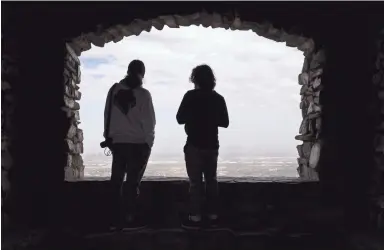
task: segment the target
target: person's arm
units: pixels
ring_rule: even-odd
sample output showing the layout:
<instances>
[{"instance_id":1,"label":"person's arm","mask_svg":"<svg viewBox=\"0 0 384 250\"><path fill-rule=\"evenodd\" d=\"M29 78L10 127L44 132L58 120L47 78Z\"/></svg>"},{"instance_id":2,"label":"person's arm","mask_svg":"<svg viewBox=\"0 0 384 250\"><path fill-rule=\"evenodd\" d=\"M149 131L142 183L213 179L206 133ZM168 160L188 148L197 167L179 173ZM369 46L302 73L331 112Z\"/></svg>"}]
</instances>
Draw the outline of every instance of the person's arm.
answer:
<instances>
[{"instance_id":1,"label":"person's arm","mask_svg":"<svg viewBox=\"0 0 384 250\"><path fill-rule=\"evenodd\" d=\"M105 134L106 130L108 115L109 110L110 112L110 100L112 97L111 98L112 92L111 94L112 90L113 87L111 87L108 92L105 105L104 114L104 130L103 135L105 139L107 135Z\"/></svg>"},{"instance_id":2,"label":"person's arm","mask_svg":"<svg viewBox=\"0 0 384 250\"><path fill-rule=\"evenodd\" d=\"M146 138L145 140L147 144L151 147L152 147L154 143L155 131L156 120L154 108L151 95L148 91L148 95L142 107L142 121L144 133Z\"/></svg>"},{"instance_id":3,"label":"person's arm","mask_svg":"<svg viewBox=\"0 0 384 250\"><path fill-rule=\"evenodd\" d=\"M178 110L176 117L177 121L180 125L183 124L185 124L188 120L189 113L188 110L188 102L189 98L188 97L188 93L186 93L183 98Z\"/></svg>"},{"instance_id":4,"label":"person's arm","mask_svg":"<svg viewBox=\"0 0 384 250\"><path fill-rule=\"evenodd\" d=\"M219 104L218 121L218 126L220 127L227 128L229 125L229 119L228 112L225 100L224 98L221 98Z\"/></svg>"}]
</instances>

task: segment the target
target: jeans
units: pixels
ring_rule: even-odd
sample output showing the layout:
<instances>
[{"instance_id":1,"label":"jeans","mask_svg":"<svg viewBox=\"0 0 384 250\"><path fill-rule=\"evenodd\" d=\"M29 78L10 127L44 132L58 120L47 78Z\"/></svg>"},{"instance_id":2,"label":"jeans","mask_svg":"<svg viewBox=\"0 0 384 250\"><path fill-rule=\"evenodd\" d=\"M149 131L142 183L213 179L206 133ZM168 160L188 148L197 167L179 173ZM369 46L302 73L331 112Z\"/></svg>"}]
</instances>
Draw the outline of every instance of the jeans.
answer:
<instances>
[{"instance_id":1,"label":"jeans","mask_svg":"<svg viewBox=\"0 0 384 250\"><path fill-rule=\"evenodd\" d=\"M136 205L136 201L139 195L139 187L146 168L149 157L152 149L146 144L119 143L113 145L111 149L113 158L112 164L111 183L111 196L112 202L112 216L114 220L121 220L125 214L133 215L135 213ZM126 176L125 189L126 193L123 193L123 185L125 174Z\"/></svg>"},{"instance_id":2,"label":"jeans","mask_svg":"<svg viewBox=\"0 0 384 250\"><path fill-rule=\"evenodd\" d=\"M189 178L190 185L189 189L190 197L190 215L201 215L204 209L207 214L217 214L218 194L217 169L218 153L218 149L201 149L187 144L184 149L187 173ZM205 187L203 183L203 176L205 181ZM206 203L204 205L204 198L206 199Z\"/></svg>"}]
</instances>

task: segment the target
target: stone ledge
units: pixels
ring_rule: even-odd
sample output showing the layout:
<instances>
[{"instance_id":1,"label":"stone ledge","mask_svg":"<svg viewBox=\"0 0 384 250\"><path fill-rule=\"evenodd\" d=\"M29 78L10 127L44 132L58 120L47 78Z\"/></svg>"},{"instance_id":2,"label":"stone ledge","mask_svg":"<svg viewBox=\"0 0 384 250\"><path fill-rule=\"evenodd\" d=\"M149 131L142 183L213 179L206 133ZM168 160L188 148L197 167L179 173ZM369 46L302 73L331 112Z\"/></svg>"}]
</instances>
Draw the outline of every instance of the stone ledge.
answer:
<instances>
[{"instance_id":1,"label":"stone ledge","mask_svg":"<svg viewBox=\"0 0 384 250\"><path fill-rule=\"evenodd\" d=\"M301 179L300 177L294 178L296 177L218 177L218 181L221 183L291 183L293 184L309 182L318 182L315 180L311 180ZM176 182L188 182L188 178L182 177L144 177L142 182L171 182L169 183ZM67 181L70 182L105 182L110 180L110 177L85 177L79 180Z\"/></svg>"}]
</instances>

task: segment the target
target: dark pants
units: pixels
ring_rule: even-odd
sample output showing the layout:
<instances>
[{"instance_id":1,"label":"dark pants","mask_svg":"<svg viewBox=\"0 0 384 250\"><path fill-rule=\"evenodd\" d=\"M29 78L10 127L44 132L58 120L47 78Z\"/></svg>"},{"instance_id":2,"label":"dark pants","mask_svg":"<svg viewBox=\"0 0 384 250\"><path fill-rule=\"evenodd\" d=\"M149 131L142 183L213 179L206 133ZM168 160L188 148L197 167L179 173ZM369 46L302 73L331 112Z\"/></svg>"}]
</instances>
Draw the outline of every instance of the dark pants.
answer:
<instances>
[{"instance_id":1,"label":"dark pants","mask_svg":"<svg viewBox=\"0 0 384 250\"><path fill-rule=\"evenodd\" d=\"M146 144L118 143L120 144L114 144L111 149L113 157L111 179L111 191L112 207L113 211L112 212L114 219L121 219L126 214L133 215L135 212L136 200L139 195L139 187L146 168L149 157L152 149ZM125 189L126 193L123 194L123 185L125 174L126 176Z\"/></svg>"},{"instance_id":2,"label":"dark pants","mask_svg":"<svg viewBox=\"0 0 384 250\"><path fill-rule=\"evenodd\" d=\"M200 149L191 145L186 145L184 148L186 167L190 183L190 215L202 215L204 197L205 195L206 201L205 212L209 214L213 214L217 213L218 193L217 171L218 149ZM205 187L203 183L203 176L205 181Z\"/></svg>"}]
</instances>

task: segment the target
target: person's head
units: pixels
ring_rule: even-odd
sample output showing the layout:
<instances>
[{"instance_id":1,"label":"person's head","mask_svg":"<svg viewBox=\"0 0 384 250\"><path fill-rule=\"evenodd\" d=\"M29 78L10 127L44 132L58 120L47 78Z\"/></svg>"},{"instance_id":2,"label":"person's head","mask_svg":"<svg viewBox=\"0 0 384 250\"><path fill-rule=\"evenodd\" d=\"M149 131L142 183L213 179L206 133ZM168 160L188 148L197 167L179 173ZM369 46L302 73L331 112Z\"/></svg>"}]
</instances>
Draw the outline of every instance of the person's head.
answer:
<instances>
[{"instance_id":1,"label":"person's head","mask_svg":"<svg viewBox=\"0 0 384 250\"><path fill-rule=\"evenodd\" d=\"M140 86L144 83L142 81L144 77L145 73L145 67L144 63L140 60L132 60L128 66L127 75L125 79L127 80L126 83L130 88L135 88Z\"/></svg>"},{"instance_id":2,"label":"person's head","mask_svg":"<svg viewBox=\"0 0 384 250\"><path fill-rule=\"evenodd\" d=\"M216 79L214 74L212 70L208 65L204 64L198 66L193 69L190 77L190 81L195 84L195 87L204 90L212 90L215 88L216 84Z\"/></svg>"},{"instance_id":3,"label":"person's head","mask_svg":"<svg viewBox=\"0 0 384 250\"><path fill-rule=\"evenodd\" d=\"M142 79L144 78L145 72L145 67L144 63L140 60L136 60L138 59L131 61L129 65L128 66L127 74L130 76L136 76Z\"/></svg>"}]
</instances>

